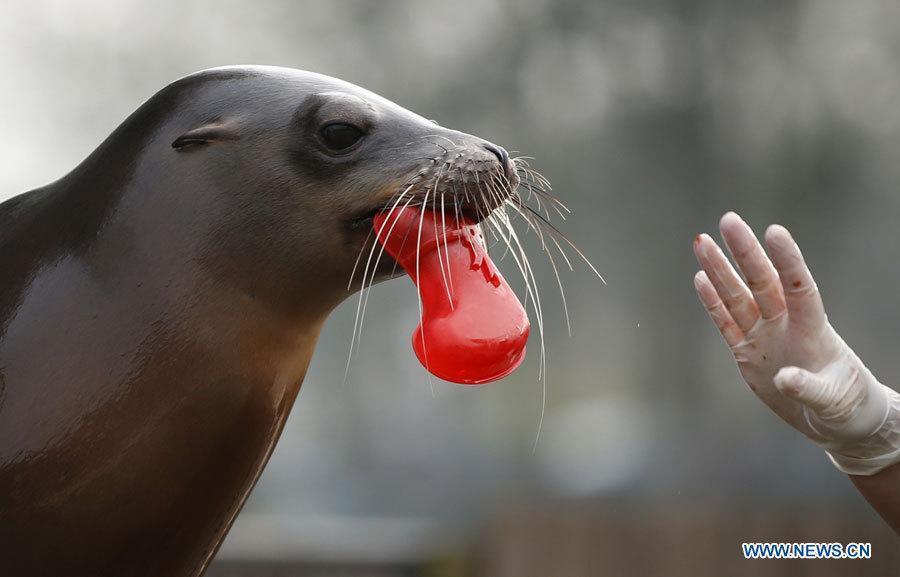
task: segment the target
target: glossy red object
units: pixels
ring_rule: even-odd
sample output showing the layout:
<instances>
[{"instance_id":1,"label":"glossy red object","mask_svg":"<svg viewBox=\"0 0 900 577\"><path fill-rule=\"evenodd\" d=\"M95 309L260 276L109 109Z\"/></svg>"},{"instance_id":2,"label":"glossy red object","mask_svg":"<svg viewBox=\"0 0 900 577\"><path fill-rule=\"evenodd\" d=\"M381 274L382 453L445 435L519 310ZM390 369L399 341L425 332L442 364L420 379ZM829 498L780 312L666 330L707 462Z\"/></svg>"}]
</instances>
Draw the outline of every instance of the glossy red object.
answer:
<instances>
[{"instance_id":1,"label":"glossy red object","mask_svg":"<svg viewBox=\"0 0 900 577\"><path fill-rule=\"evenodd\" d=\"M427 370L441 379L462 384L482 384L502 378L517 368L524 358L530 326L525 309L503 277L490 260L479 227L467 219L444 216L433 211L407 207L376 215L374 225L378 241L405 270L418 288L422 304L422 319L412 336L412 345L418 359Z\"/></svg>"}]
</instances>

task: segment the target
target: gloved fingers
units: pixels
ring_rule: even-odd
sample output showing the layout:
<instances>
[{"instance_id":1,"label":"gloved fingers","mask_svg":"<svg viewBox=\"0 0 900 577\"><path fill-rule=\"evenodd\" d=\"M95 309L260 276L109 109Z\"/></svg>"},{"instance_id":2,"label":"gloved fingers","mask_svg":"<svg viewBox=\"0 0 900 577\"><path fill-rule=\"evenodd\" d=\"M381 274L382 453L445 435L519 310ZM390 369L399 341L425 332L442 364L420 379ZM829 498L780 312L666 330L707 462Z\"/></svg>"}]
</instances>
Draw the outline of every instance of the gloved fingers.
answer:
<instances>
[{"instance_id":1,"label":"gloved fingers","mask_svg":"<svg viewBox=\"0 0 900 577\"><path fill-rule=\"evenodd\" d=\"M784 292L789 316L792 322L802 323L812 327L825 321L824 306L815 282L796 243L787 229L779 225L772 225L766 231L765 238L774 264L779 273Z\"/></svg>"},{"instance_id":2,"label":"gloved fingers","mask_svg":"<svg viewBox=\"0 0 900 577\"><path fill-rule=\"evenodd\" d=\"M734 347L744 339L744 335L725 306L708 277L706 272L698 271L694 278L694 283L699 299L707 311L711 319L719 330L729 347Z\"/></svg>"},{"instance_id":3,"label":"gloved fingers","mask_svg":"<svg viewBox=\"0 0 900 577\"><path fill-rule=\"evenodd\" d=\"M773 379L777 389L784 395L806 406L814 412L822 411L829 408L834 403L829 394L829 387L827 381L818 375L797 367L790 366L780 369Z\"/></svg>"},{"instance_id":4,"label":"gloved fingers","mask_svg":"<svg viewBox=\"0 0 900 577\"><path fill-rule=\"evenodd\" d=\"M785 299L777 272L750 227L735 212L727 212L720 221L720 231L731 253L744 276L757 304L763 319L774 319L786 313Z\"/></svg>"},{"instance_id":5,"label":"gloved fingers","mask_svg":"<svg viewBox=\"0 0 900 577\"><path fill-rule=\"evenodd\" d=\"M756 323L759 318L759 310L753 296L722 251L709 235L701 234L694 240L694 252L700 264L719 297L725 308L742 332L750 330Z\"/></svg>"}]
</instances>

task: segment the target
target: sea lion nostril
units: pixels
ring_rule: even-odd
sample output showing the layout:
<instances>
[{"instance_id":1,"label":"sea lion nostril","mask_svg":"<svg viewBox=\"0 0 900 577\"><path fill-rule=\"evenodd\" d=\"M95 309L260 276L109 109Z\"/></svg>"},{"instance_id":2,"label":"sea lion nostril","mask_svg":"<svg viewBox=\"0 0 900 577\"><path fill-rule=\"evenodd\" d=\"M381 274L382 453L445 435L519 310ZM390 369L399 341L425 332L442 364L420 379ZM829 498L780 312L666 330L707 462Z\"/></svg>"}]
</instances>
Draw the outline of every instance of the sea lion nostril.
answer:
<instances>
[{"instance_id":1,"label":"sea lion nostril","mask_svg":"<svg viewBox=\"0 0 900 577\"><path fill-rule=\"evenodd\" d=\"M509 161L509 156L507 151L502 147L493 144L486 141L483 145L485 149L495 155L505 169L507 168Z\"/></svg>"}]
</instances>

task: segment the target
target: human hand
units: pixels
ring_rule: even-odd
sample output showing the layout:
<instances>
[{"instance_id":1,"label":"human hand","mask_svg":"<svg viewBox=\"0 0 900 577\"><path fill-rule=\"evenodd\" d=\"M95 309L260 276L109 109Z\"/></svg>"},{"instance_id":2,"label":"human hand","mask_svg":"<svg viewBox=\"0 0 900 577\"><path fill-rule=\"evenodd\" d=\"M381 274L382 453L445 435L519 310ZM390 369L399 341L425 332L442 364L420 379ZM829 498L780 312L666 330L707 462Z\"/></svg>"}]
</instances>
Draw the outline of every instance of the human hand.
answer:
<instances>
[{"instance_id":1,"label":"human hand","mask_svg":"<svg viewBox=\"0 0 900 577\"><path fill-rule=\"evenodd\" d=\"M720 223L721 233L746 281L741 278L717 244L706 234L699 235L694 241L694 251L703 269L694 278L698 296L734 355L743 378L758 397L787 422L826 450L837 467L848 474L871 475L900 460L900 395L881 384L831 326L826 317L820 294L800 251L787 229L778 225L771 225L764 234L771 261L748 225L736 213L726 213Z\"/></svg>"}]
</instances>

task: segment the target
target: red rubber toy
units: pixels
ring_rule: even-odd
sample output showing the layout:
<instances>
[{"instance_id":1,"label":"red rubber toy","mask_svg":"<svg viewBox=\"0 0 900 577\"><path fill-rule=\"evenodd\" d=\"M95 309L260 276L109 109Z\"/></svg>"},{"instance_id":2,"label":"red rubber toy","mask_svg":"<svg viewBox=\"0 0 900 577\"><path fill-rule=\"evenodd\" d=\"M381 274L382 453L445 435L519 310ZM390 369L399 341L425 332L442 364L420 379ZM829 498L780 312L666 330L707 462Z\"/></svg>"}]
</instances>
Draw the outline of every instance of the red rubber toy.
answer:
<instances>
[{"instance_id":1,"label":"red rubber toy","mask_svg":"<svg viewBox=\"0 0 900 577\"><path fill-rule=\"evenodd\" d=\"M466 218L446 217L429 210L407 207L374 216L374 226L378 242L406 271L420 291L422 319L412 336L412 345L418 359L429 372L444 380L467 385L482 384L503 378L517 368L524 358L530 326L525 309L503 277L490 260L479 228Z\"/></svg>"}]
</instances>

